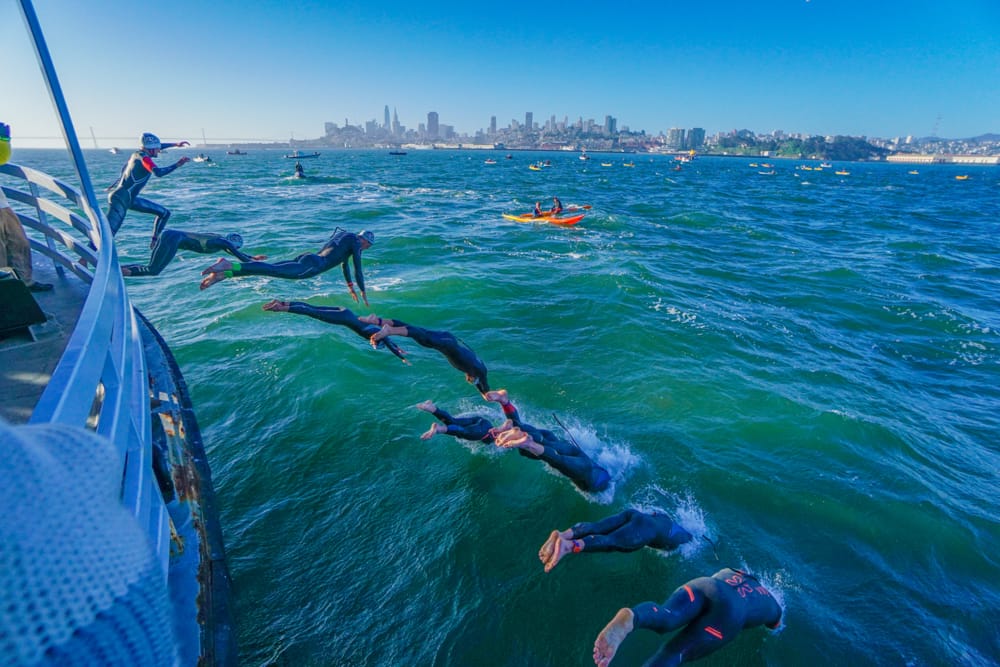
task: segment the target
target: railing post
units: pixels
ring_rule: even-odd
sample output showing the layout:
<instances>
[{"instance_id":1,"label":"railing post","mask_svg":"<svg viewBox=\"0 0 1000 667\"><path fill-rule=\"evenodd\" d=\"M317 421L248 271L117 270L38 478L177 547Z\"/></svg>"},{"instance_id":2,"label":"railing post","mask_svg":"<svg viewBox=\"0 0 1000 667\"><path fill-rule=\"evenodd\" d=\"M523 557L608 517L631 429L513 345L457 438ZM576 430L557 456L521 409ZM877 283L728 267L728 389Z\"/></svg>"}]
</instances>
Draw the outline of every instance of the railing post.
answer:
<instances>
[{"instance_id":1,"label":"railing post","mask_svg":"<svg viewBox=\"0 0 1000 667\"><path fill-rule=\"evenodd\" d=\"M37 220L45 227L50 227L45 213L37 203L41 194L37 186L34 182L28 182L32 196L36 203ZM65 269L59 263L52 259L53 266L60 278L65 277ZM56 249L52 238L46 233L45 238L47 247L54 253Z\"/></svg>"}]
</instances>

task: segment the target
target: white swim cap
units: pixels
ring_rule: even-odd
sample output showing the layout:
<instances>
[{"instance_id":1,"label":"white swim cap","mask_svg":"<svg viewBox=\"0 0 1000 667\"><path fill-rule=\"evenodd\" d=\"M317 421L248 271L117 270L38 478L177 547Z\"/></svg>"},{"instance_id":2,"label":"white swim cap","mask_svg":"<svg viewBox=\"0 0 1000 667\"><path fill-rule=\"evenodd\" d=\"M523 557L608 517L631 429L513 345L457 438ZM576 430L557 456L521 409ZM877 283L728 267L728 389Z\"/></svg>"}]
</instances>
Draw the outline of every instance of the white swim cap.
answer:
<instances>
[{"instance_id":1,"label":"white swim cap","mask_svg":"<svg viewBox=\"0 0 1000 667\"><path fill-rule=\"evenodd\" d=\"M162 145L160 140L156 135L146 132L141 137L141 147L144 149L153 149L160 150Z\"/></svg>"}]
</instances>

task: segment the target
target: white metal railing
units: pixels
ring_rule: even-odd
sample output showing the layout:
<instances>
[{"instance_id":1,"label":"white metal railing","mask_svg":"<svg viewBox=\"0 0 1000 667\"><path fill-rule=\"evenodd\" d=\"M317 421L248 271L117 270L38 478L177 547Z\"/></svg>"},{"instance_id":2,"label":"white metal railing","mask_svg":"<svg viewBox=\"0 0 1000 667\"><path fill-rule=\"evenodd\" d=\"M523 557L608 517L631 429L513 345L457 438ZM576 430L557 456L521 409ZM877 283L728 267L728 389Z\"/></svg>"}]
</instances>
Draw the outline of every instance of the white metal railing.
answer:
<instances>
[{"instance_id":1,"label":"white metal railing","mask_svg":"<svg viewBox=\"0 0 1000 667\"><path fill-rule=\"evenodd\" d=\"M166 577L170 541L168 515L153 472L151 413L145 356L138 322L125 288L111 230L97 200L64 97L31 0L20 0L21 10L60 123L80 185L78 190L39 171L12 164L0 166L0 172L21 179L26 188L3 187L9 198L33 208L35 215L18 213L22 224L44 234L45 244L31 240L32 249L51 259L61 273L68 269L91 286L64 352L30 418L30 423L59 423L89 428L111 440L118 452L122 471L122 500L146 531ZM70 230L56 229L50 221L53 217L69 226ZM85 257L93 271L78 264L78 260ZM59 196L60 202L45 196L49 193ZM97 253L90 250L87 242L93 243ZM82 241L71 230L83 234Z\"/></svg>"}]
</instances>

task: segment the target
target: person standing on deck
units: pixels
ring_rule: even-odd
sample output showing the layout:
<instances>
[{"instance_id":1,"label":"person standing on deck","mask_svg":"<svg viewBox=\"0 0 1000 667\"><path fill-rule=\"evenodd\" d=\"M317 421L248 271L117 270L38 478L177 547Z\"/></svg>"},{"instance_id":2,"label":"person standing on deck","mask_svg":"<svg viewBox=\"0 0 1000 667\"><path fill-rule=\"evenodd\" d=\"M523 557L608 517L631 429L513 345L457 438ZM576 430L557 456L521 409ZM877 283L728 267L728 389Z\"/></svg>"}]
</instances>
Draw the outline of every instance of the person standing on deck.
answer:
<instances>
[{"instance_id":1,"label":"person standing on deck","mask_svg":"<svg viewBox=\"0 0 1000 667\"><path fill-rule=\"evenodd\" d=\"M20 280L34 293L53 290L53 284L40 282L33 280L33 271L31 247L21 223L2 190L0 190L0 265L12 268ZM8 162L11 153L9 125L0 121L0 165Z\"/></svg>"}]
</instances>

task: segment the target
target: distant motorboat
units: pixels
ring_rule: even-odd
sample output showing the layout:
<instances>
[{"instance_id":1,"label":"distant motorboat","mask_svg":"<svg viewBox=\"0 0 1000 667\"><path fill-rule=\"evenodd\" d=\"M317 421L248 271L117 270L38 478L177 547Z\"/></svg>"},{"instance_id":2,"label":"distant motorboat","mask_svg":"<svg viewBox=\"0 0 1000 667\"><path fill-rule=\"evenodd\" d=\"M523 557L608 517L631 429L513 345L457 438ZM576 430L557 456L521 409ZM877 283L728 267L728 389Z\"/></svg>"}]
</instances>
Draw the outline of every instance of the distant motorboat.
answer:
<instances>
[{"instance_id":1,"label":"distant motorboat","mask_svg":"<svg viewBox=\"0 0 1000 667\"><path fill-rule=\"evenodd\" d=\"M405 155L408 153L405 151L394 150L389 152L390 155L396 155L398 156Z\"/></svg>"},{"instance_id":2,"label":"distant motorboat","mask_svg":"<svg viewBox=\"0 0 1000 667\"><path fill-rule=\"evenodd\" d=\"M112 154L118 154L121 152L120 151L117 147L113 147L108 151Z\"/></svg>"},{"instance_id":3,"label":"distant motorboat","mask_svg":"<svg viewBox=\"0 0 1000 667\"><path fill-rule=\"evenodd\" d=\"M497 164L497 162L495 159L489 158L485 160L484 163L489 165L493 164Z\"/></svg>"},{"instance_id":4,"label":"distant motorboat","mask_svg":"<svg viewBox=\"0 0 1000 667\"><path fill-rule=\"evenodd\" d=\"M238 149L231 151L227 151L227 155L247 155L247 153L242 151Z\"/></svg>"},{"instance_id":5,"label":"distant motorboat","mask_svg":"<svg viewBox=\"0 0 1000 667\"><path fill-rule=\"evenodd\" d=\"M307 153L301 153L297 151L293 151L291 154L287 154L282 157L289 159L296 159L317 158L320 154L319 152Z\"/></svg>"},{"instance_id":6,"label":"distant motorboat","mask_svg":"<svg viewBox=\"0 0 1000 667\"><path fill-rule=\"evenodd\" d=\"M212 162L212 158L203 154L200 154L193 159L194 162L199 162L208 163Z\"/></svg>"}]
</instances>

